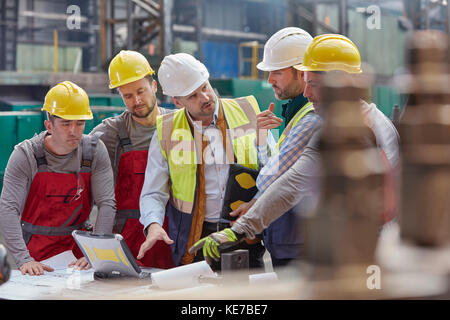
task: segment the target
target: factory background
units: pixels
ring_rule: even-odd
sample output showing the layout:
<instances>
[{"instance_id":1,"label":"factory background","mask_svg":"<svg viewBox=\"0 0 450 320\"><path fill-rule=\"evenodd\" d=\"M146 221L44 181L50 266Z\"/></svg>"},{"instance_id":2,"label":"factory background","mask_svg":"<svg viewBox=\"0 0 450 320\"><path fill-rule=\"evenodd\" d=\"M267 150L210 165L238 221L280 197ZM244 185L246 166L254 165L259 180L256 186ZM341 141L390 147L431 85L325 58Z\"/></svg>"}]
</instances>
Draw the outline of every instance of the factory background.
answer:
<instances>
[{"instance_id":1,"label":"factory background","mask_svg":"<svg viewBox=\"0 0 450 320\"><path fill-rule=\"evenodd\" d=\"M73 80L88 92L95 119L86 123L86 133L105 118L121 113L124 107L121 97L114 91L109 90L107 68L112 57L122 49L137 50L144 54L156 72L163 57L169 53L184 52L193 54L206 65L210 72L211 84L223 98L254 94L263 109L275 101L277 114L281 113L281 102L274 98L271 86L266 81L268 75L256 69L256 65L262 58L264 42L274 33L285 26L299 26L314 36L325 33L340 33L348 36L359 48L363 61L370 66L375 78L369 97L392 120L395 105L401 111L405 104L405 98L392 87L392 76L403 71L405 51L405 40L411 31L421 29L449 30L447 0L384 0L374 1L328 0L151 0L0 0L0 124L4 131L0 139L0 189L5 167L15 144L43 130L43 116L40 110L47 89L64 80ZM158 91L161 106L172 107L171 102Z\"/></svg>"}]
</instances>

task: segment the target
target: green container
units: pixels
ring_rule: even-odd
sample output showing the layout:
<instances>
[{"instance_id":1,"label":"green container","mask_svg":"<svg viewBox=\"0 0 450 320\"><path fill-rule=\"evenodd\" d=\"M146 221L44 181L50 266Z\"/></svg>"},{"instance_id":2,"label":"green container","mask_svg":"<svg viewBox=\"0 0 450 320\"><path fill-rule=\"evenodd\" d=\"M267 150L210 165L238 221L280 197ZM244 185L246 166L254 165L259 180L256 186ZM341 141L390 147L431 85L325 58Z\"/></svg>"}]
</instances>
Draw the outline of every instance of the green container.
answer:
<instances>
[{"instance_id":1,"label":"green container","mask_svg":"<svg viewBox=\"0 0 450 320\"><path fill-rule=\"evenodd\" d=\"M111 95L109 99L109 106L124 107L125 107L125 105L121 96L116 94L112 95Z\"/></svg>"},{"instance_id":2,"label":"green container","mask_svg":"<svg viewBox=\"0 0 450 320\"><path fill-rule=\"evenodd\" d=\"M94 106L108 106L109 104L109 97L108 97L104 95L100 95L90 94L89 97L89 102L91 107Z\"/></svg>"},{"instance_id":3,"label":"green container","mask_svg":"<svg viewBox=\"0 0 450 320\"><path fill-rule=\"evenodd\" d=\"M118 94L89 94L89 101L91 106L103 107L110 106L124 107L125 106L123 102L122 97Z\"/></svg>"},{"instance_id":4,"label":"green container","mask_svg":"<svg viewBox=\"0 0 450 320\"><path fill-rule=\"evenodd\" d=\"M375 86L373 89L373 101L377 106L384 114L392 120L392 111L395 105L398 105L401 111L405 108L406 100L406 96L399 93L391 87L385 86Z\"/></svg>"},{"instance_id":5,"label":"green container","mask_svg":"<svg viewBox=\"0 0 450 320\"><path fill-rule=\"evenodd\" d=\"M32 110L36 110L38 111L42 108L42 104L38 101L28 100L21 100L12 98L10 99L4 99L0 100L0 111L19 111Z\"/></svg>"},{"instance_id":6,"label":"green container","mask_svg":"<svg viewBox=\"0 0 450 320\"><path fill-rule=\"evenodd\" d=\"M41 131L45 130L44 121L44 117L42 112L38 112L33 114L21 114L17 115L17 143L32 138L35 134L39 134Z\"/></svg>"},{"instance_id":7,"label":"green container","mask_svg":"<svg viewBox=\"0 0 450 320\"><path fill-rule=\"evenodd\" d=\"M15 145L26 139L28 139L39 133L43 130L43 119L42 112L28 111L24 111L20 112L0 112L0 126L3 130L2 134L0 137L0 172L3 172L6 167L7 163Z\"/></svg>"},{"instance_id":8,"label":"green container","mask_svg":"<svg viewBox=\"0 0 450 320\"><path fill-rule=\"evenodd\" d=\"M84 134L89 134L92 130L93 128L99 124L105 119L110 117L114 117L121 114L121 113L125 111L125 108L121 107L91 107L91 108L93 115L93 120L86 121L85 130L84 129Z\"/></svg>"}]
</instances>

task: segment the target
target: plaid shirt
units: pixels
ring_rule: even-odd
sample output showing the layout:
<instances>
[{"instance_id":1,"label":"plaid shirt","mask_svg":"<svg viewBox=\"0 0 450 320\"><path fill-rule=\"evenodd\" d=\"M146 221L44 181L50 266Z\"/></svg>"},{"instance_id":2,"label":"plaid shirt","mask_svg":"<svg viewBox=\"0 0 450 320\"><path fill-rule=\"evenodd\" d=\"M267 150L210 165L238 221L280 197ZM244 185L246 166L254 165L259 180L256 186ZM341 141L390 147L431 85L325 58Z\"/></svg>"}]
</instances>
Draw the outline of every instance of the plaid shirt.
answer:
<instances>
[{"instance_id":1,"label":"plaid shirt","mask_svg":"<svg viewBox=\"0 0 450 320\"><path fill-rule=\"evenodd\" d=\"M292 128L280 147L279 152L269 158L267 150L267 145L259 146L258 149L258 157L260 160L260 164L264 164L264 166L259 173L256 184L259 191L256 197L257 198L277 179L293 165L298 159L302 153L312 135L322 124L322 119L316 114L310 113L301 119L297 125Z\"/></svg>"}]
</instances>

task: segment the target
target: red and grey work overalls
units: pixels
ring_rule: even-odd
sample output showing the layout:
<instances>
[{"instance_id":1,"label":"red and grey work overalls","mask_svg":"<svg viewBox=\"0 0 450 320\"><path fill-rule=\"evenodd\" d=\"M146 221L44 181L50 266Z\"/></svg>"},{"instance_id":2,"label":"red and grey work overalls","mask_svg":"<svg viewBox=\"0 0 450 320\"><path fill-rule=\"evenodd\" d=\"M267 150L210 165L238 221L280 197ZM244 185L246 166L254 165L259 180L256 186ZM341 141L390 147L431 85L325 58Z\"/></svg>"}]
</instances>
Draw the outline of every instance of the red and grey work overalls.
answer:
<instances>
[{"instance_id":1,"label":"red and grey work overalls","mask_svg":"<svg viewBox=\"0 0 450 320\"><path fill-rule=\"evenodd\" d=\"M37 261L41 261L67 250L72 250L75 256L80 259L83 255L71 235L72 231L85 228L91 211L92 199L90 183L93 155L98 139L83 135L81 144L82 150L82 160L79 173L63 173L49 172L44 152L44 134L41 140L32 140L33 151L37 164L38 172L34 177L21 218L21 224L24 239L30 254Z\"/></svg>"},{"instance_id":2,"label":"red and grey work overalls","mask_svg":"<svg viewBox=\"0 0 450 320\"><path fill-rule=\"evenodd\" d=\"M139 204L139 200L144 181L148 154L148 150L133 150L133 146L127 132L123 119L117 119L119 143L123 151L119 163L115 191L117 211L113 232L122 234L135 259L139 252L140 247L145 240L142 224L139 221L140 215ZM141 266L167 269L175 266L172 261L170 246L163 241L157 241L153 247L148 251L143 258L137 261ZM163 226L164 230L168 233L168 223L166 216Z\"/></svg>"}]
</instances>

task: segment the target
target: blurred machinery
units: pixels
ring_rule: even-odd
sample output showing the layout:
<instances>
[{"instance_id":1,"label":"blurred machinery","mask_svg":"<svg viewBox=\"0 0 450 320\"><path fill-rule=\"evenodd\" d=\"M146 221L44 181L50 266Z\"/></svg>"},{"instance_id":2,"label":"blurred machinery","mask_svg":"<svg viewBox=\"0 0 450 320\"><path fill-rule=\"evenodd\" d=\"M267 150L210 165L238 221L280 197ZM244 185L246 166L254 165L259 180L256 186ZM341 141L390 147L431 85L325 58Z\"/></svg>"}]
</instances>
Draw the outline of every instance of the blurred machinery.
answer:
<instances>
[{"instance_id":1,"label":"blurred machinery","mask_svg":"<svg viewBox=\"0 0 450 320\"><path fill-rule=\"evenodd\" d=\"M447 34L438 31L416 31L411 37L407 50L407 58L410 75L406 82L409 95L409 103L399 127L402 139L401 148L403 159L402 199L401 220L401 233L402 239L411 241L415 244L433 247L446 245L450 244L450 98L449 47Z\"/></svg>"},{"instance_id":2,"label":"blurred machinery","mask_svg":"<svg viewBox=\"0 0 450 320\"><path fill-rule=\"evenodd\" d=\"M360 104L360 98L365 97L367 87L355 87L348 83L342 76L330 73L326 76L326 83L323 93L325 100L322 107L325 114L325 123L320 141L320 147L322 162L321 198L314 215L307 219L306 228L306 260L314 266L322 266L334 269L347 265L371 265L374 261L374 255L383 209L383 188L384 184L383 169L372 131L365 125Z\"/></svg>"},{"instance_id":3,"label":"blurred machinery","mask_svg":"<svg viewBox=\"0 0 450 320\"><path fill-rule=\"evenodd\" d=\"M0 244L0 285L1 285L9 280L11 270L9 265L7 261L7 252L4 246Z\"/></svg>"}]
</instances>

